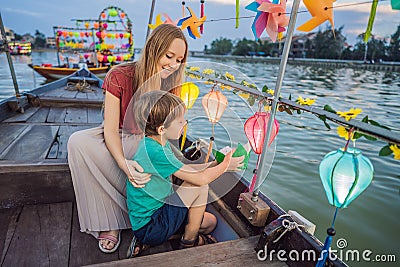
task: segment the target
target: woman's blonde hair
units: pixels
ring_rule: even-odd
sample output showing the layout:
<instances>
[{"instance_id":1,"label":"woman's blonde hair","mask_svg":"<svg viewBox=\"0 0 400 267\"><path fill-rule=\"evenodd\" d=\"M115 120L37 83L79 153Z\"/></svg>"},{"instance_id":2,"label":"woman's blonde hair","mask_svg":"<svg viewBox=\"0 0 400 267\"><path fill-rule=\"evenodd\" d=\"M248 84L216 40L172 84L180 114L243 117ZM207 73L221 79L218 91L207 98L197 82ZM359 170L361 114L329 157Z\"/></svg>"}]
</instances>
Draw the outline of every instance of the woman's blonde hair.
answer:
<instances>
[{"instance_id":1,"label":"woman's blonde hair","mask_svg":"<svg viewBox=\"0 0 400 267\"><path fill-rule=\"evenodd\" d=\"M146 136L150 136L159 135L158 128L161 126L168 128L172 122L178 117L183 115L185 111L185 106L183 102L180 98L175 95L171 93L158 90L154 90L143 94L136 102L133 108L134 119L139 130L141 130Z\"/></svg>"},{"instance_id":2,"label":"woman's blonde hair","mask_svg":"<svg viewBox=\"0 0 400 267\"><path fill-rule=\"evenodd\" d=\"M187 41L181 29L171 24L163 24L154 29L148 38L145 45L142 50L140 59L136 62L136 66L134 75L133 86L134 93L148 80L157 73L157 65L161 58L166 55L170 46L175 39L182 39L185 43L185 50L184 57L178 69L170 75L166 79L162 79L161 88L165 91L169 91L177 95L179 95L182 82L185 64L187 59L188 49Z\"/></svg>"}]
</instances>

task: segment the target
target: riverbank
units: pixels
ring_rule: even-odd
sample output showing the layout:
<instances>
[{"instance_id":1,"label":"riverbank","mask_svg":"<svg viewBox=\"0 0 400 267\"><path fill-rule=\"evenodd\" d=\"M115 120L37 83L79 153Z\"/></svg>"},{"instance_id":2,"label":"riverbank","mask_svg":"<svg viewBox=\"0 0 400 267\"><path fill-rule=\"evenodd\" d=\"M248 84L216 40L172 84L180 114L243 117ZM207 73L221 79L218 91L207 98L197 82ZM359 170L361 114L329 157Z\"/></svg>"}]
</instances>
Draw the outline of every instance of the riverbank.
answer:
<instances>
[{"instance_id":1,"label":"riverbank","mask_svg":"<svg viewBox=\"0 0 400 267\"><path fill-rule=\"evenodd\" d=\"M312 66L326 68L347 68L360 69L374 71L400 72L400 62L396 62L368 63L364 63L363 61L347 60L318 59L296 58L289 58L287 62L288 64L293 65ZM260 57L244 56L222 55L216 55L204 54L203 52L192 51L188 52L191 57L202 58L206 57L211 58L216 60L225 61L233 60L237 62L257 63L274 64L280 64L280 58L276 57Z\"/></svg>"}]
</instances>

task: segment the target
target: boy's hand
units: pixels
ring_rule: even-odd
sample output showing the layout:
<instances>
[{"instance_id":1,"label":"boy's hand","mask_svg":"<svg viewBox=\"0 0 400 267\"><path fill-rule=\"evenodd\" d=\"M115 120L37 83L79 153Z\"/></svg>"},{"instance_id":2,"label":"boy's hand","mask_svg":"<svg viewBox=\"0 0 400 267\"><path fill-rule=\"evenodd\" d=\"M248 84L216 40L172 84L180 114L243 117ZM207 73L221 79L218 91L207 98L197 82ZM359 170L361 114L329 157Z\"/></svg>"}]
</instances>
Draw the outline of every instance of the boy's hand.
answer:
<instances>
[{"instance_id":1,"label":"boy's hand","mask_svg":"<svg viewBox=\"0 0 400 267\"><path fill-rule=\"evenodd\" d=\"M232 155L235 151L235 149L233 149L225 155L225 157L223 161L223 163L227 165L227 167L226 171L240 171L240 169L239 168L243 166L243 164L244 156L238 157L232 157Z\"/></svg>"}]
</instances>

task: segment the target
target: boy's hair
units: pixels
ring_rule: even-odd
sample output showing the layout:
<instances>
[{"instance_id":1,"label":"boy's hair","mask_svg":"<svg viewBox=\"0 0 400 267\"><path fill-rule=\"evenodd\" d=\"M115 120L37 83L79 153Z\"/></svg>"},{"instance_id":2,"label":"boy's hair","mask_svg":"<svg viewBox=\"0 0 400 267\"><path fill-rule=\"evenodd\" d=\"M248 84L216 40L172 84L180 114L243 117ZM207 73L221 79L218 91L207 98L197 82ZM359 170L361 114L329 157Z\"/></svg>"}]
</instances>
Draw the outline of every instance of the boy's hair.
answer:
<instances>
[{"instance_id":1,"label":"boy's hair","mask_svg":"<svg viewBox=\"0 0 400 267\"><path fill-rule=\"evenodd\" d=\"M158 90L154 90L143 94L134 104L133 110L134 114L134 118L137 126L147 136L159 135L157 131L158 127L164 125L165 128L168 128L173 120L174 120L179 116L184 114L185 110L185 106L181 99L175 95L168 92Z\"/></svg>"}]
</instances>

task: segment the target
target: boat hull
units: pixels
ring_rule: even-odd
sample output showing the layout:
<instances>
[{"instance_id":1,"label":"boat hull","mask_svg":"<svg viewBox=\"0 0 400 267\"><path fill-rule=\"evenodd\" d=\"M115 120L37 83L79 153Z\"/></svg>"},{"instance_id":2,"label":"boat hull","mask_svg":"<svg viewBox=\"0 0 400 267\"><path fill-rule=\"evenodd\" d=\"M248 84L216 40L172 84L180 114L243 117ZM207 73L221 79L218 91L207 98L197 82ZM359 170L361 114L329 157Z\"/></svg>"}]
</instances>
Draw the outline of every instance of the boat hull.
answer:
<instances>
[{"instance_id":1,"label":"boat hull","mask_svg":"<svg viewBox=\"0 0 400 267\"><path fill-rule=\"evenodd\" d=\"M55 80L63 78L72 74L79 70L78 68L73 68L51 67L46 67L35 65L29 65L31 68L44 77L49 80ZM99 78L104 79L107 73L110 68L109 66L104 66L106 67L102 67L88 68L89 71L94 74Z\"/></svg>"}]
</instances>

